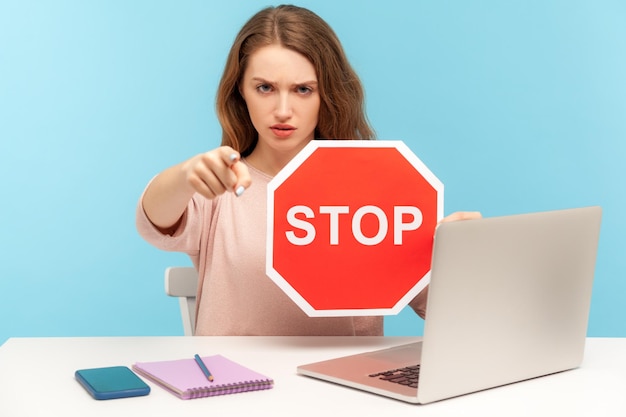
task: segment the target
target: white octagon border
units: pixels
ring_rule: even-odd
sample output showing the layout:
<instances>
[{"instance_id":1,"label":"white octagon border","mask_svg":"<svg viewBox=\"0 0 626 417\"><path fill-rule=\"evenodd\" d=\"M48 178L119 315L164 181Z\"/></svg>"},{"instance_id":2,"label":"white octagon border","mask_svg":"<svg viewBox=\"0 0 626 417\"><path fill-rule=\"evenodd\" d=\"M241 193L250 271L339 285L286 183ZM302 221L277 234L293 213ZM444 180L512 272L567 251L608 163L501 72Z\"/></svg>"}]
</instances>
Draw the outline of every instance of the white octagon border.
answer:
<instances>
[{"instance_id":1,"label":"white octagon border","mask_svg":"<svg viewBox=\"0 0 626 417\"><path fill-rule=\"evenodd\" d=\"M312 140L269 182L267 190L267 230L266 253L266 274L277 285L310 317L372 316L389 315L396 315L429 284L431 272L429 270L392 308L378 309L339 309L317 310L273 268L274 191L297 170L306 160L313 153L319 148L396 148L428 182L437 192L437 223L443 218L443 207L444 185L430 170L410 149L404 142L397 140Z\"/></svg>"}]
</instances>

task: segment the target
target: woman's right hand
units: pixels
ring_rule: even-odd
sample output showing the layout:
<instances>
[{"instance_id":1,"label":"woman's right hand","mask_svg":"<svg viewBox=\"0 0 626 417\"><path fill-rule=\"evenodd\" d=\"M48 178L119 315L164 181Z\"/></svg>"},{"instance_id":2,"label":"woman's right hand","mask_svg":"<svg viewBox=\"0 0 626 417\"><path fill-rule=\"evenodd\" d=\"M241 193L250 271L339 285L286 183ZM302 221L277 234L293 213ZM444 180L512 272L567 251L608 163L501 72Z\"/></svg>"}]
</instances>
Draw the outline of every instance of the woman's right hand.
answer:
<instances>
[{"instance_id":1,"label":"woman's right hand","mask_svg":"<svg viewBox=\"0 0 626 417\"><path fill-rule=\"evenodd\" d=\"M250 173L246 165L241 161L240 154L229 146L223 146L207 152L197 155L188 160L181 165L187 183L196 192L209 199L212 199L226 192L231 191L240 196L251 183Z\"/></svg>"},{"instance_id":2,"label":"woman's right hand","mask_svg":"<svg viewBox=\"0 0 626 417\"><path fill-rule=\"evenodd\" d=\"M197 155L181 163L166 169L154 178L143 195L142 206L146 215L153 224L163 232L170 234L176 229L190 200L196 192L208 199L212 199L228 191L232 191L239 196L251 184L251 180L248 168L241 160L240 154L230 147L223 146L208 152Z\"/></svg>"}]
</instances>

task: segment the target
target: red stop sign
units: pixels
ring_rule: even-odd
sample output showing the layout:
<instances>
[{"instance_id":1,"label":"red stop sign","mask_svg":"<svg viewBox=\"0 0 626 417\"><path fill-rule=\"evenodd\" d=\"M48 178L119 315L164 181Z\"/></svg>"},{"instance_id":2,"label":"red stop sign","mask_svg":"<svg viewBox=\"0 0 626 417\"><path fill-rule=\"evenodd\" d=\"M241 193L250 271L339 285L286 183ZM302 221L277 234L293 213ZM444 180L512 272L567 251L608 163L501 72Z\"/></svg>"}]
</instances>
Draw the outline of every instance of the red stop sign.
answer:
<instances>
[{"instance_id":1,"label":"red stop sign","mask_svg":"<svg viewBox=\"0 0 626 417\"><path fill-rule=\"evenodd\" d=\"M278 285L310 316L332 316L396 314L427 285L429 279L434 230L443 213L443 185L404 143L397 141L364 141L316 140L311 142L269 183L268 190L267 275Z\"/></svg>"}]
</instances>

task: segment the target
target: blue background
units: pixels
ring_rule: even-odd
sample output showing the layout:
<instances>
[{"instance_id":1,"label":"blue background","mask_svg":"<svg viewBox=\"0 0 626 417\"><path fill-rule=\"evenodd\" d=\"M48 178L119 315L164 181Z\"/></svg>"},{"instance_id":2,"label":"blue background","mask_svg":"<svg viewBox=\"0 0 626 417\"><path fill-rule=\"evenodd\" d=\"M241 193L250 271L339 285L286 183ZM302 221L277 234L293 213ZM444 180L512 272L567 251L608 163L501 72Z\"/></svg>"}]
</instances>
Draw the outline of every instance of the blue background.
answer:
<instances>
[{"instance_id":1,"label":"blue background","mask_svg":"<svg viewBox=\"0 0 626 417\"><path fill-rule=\"evenodd\" d=\"M148 180L163 168L218 145L221 131L214 114L215 92L231 42L244 21L268 3L250 1L48 1L0 0L0 157L2 241L0 283L0 343L13 336L182 335L177 301L164 296L163 271L167 265L190 265L185 255L160 252L141 240L134 229L134 212L137 199ZM626 149L626 1L460 1L350 1L322 0L298 2L323 16L337 32L366 88L368 113L380 139L403 139L446 185L446 214L459 210L479 210L491 216L601 204L604 215L589 329L590 336L626 336L624 264ZM386 320L386 334L421 334L422 322L409 310Z\"/></svg>"}]
</instances>

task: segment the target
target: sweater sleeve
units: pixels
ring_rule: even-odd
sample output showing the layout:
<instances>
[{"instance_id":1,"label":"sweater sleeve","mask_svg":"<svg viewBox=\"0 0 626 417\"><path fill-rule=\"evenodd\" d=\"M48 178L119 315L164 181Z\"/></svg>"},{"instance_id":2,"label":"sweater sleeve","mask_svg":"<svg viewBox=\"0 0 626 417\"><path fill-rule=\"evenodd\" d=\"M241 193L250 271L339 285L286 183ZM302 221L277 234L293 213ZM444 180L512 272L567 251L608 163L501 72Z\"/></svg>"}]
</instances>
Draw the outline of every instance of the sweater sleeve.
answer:
<instances>
[{"instance_id":1,"label":"sweater sleeve","mask_svg":"<svg viewBox=\"0 0 626 417\"><path fill-rule=\"evenodd\" d=\"M413 309L422 319L426 319L426 310L428 294L428 286L426 286L413 300L408 303Z\"/></svg>"},{"instance_id":2,"label":"sweater sleeve","mask_svg":"<svg viewBox=\"0 0 626 417\"><path fill-rule=\"evenodd\" d=\"M200 244L202 229L202 222L204 206L204 200L201 196L195 195L189 202L178 227L173 234L166 234L160 231L148 218L143 208L143 193L136 207L136 228L141 237L149 243L159 249L166 251L170 251L183 252L193 256L198 254L200 248Z\"/></svg>"}]
</instances>

